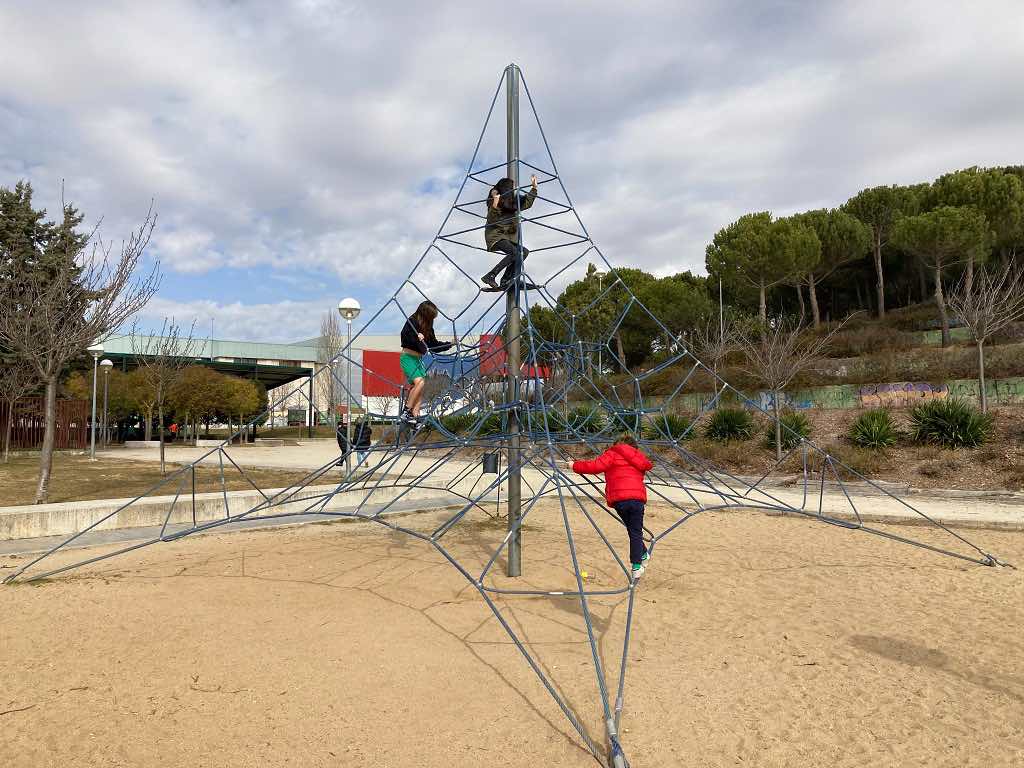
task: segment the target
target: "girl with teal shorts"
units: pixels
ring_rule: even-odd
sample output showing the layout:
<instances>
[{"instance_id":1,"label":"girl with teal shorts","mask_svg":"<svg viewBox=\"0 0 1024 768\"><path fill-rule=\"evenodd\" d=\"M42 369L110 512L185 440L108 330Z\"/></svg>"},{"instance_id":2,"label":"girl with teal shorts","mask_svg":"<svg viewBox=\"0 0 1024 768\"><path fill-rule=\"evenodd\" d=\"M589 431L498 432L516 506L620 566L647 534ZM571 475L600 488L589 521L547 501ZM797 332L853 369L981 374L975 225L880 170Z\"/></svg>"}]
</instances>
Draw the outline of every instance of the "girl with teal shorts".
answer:
<instances>
[{"instance_id":1,"label":"girl with teal shorts","mask_svg":"<svg viewBox=\"0 0 1024 768\"><path fill-rule=\"evenodd\" d=\"M422 357L428 352L437 353L446 351L454 346L454 342L439 342L435 335L433 323L439 312L437 307L431 301L424 301L406 321L401 332L402 353L400 357L400 365L407 382L411 385L405 408L399 417L403 421L411 422L418 420L425 385L426 371Z\"/></svg>"}]
</instances>

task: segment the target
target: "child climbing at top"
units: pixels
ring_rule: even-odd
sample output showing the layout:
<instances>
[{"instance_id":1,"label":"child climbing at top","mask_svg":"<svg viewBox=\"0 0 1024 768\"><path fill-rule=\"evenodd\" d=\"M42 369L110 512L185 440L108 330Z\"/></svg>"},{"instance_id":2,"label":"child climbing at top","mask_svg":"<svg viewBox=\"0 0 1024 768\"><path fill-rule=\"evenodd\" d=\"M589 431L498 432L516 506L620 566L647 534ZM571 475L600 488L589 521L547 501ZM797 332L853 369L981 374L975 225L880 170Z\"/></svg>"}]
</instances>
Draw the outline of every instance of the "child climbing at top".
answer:
<instances>
[{"instance_id":1,"label":"child climbing at top","mask_svg":"<svg viewBox=\"0 0 1024 768\"><path fill-rule=\"evenodd\" d=\"M406 321L401 332L401 345L400 366L408 382L411 386L405 407L400 416L400 421L413 422L418 419L425 385L426 370L423 364L422 357L428 352L437 353L446 351L455 345L455 342L438 342L432 324L440 311L433 302L423 301Z\"/></svg>"},{"instance_id":2,"label":"child climbing at top","mask_svg":"<svg viewBox=\"0 0 1024 768\"><path fill-rule=\"evenodd\" d=\"M636 440L630 434L624 434L597 458L590 461L578 460L573 462L572 471L582 474L604 474L606 482L605 494L607 503L614 508L626 527L628 533L632 576L634 580L643 575L649 555L643 541L643 524L647 495L644 475L653 468L653 464L643 452L639 450Z\"/></svg>"},{"instance_id":3,"label":"child climbing at top","mask_svg":"<svg viewBox=\"0 0 1024 768\"><path fill-rule=\"evenodd\" d=\"M524 195L517 194L514 181L509 178L501 178L490 191L487 200L487 214L485 230L485 240L488 251L504 253L504 257L482 278L482 282L492 288L497 289L506 285L514 275L517 257L520 253L524 261L530 252L520 245L520 229L516 213L531 207L536 199L538 191L537 175L531 175L531 189ZM499 286L495 279L498 272L503 270Z\"/></svg>"}]
</instances>

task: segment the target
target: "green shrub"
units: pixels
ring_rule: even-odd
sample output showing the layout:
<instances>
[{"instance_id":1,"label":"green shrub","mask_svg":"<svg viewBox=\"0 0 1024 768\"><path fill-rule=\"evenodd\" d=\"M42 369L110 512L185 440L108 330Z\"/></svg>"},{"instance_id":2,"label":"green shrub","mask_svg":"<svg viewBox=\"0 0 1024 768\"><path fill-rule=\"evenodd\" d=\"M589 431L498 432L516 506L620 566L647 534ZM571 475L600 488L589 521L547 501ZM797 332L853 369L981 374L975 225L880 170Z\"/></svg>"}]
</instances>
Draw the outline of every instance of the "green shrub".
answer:
<instances>
[{"instance_id":1,"label":"green shrub","mask_svg":"<svg viewBox=\"0 0 1024 768\"><path fill-rule=\"evenodd\" d=\"M567 429L585 434L595 434L601 432L605 425L605 420L603 415L599 412L582 407L578 407L569 412L567 422Z\"/></svg>"},{"instance_id":2,"label":"green shrub","mask_svg":"<svg viewBox=\"0 0 1024 768\"><path fill-rule=\"evenodd\" d=\"M878 408L866 411L859 416L851 426L849 433L849 438L853 443L861 448L875 450L883 450L892 446L896 443L899 437L899 431L889 411L885 409Z\"/></svg>"},{"instance_id":3,"label":"green shrub","mask_svg":"<svg viewBox=\"0 0 1024 768\"><path fill-rule=\"evenodd\" d=\"M945 400L931 400L914 407L910 413L911 435L914 441L919 443L939 445L948 448L975 447L981 445L989 439L992 431L992 417L981 413L978 409L962 400L954 398Z\"/></svg>"},{"instance_id":4,"label":"green shrub","mask_svg":"<svg viewBox=\"0 0 1024 768\"><path fill-rule=\"evenodd\" d=\"M692 424L691 420L684 416L673 414L660 414L650 420L644 427L644 435L647 439L655 440L688 438L692 436L692 432L688 432Z\"/></svg>"},{"instance_id":5,"label":"green shrub","mask_svg":"<svg viewBox=\"0 0 1024 768\"><path fill-rule=\"evenodd\" d=\"M623 433L628 433L638 437L643 430L644 424L644 416L641 412L635 411L622 411L611 413L607 420L608 431L614 434Z\"/></svg>"},{"instance_id":6,"label":"green shrub","mask_svg":"<svg viewBox=\"0 0 1024 768\"><path fill-rule=\"evenodd\" d=\"M728 407L715 409L706 426L704 433L709 439L721 442L733 440L744 440L750 438L754 432L754 419L745 409Z\"/></svg>"},{"instance_id":7,"label":"green shrub","mask_svg":"<svg viewBox=\"0 0 1024 768\"><path fill-rule=\"evenodd\" d=\"M804 414L793 411L785 411L780 415L779 420L781 427L781 441L783 450L788 450L793 448L810 435L811 429L810 423ZM774 420L770 420L765 432L767 447L775 448L776 433Z\"/></svg>"},{"instance_id":8,"label":"green shrub","mask_svg":"<svg viewBox=\"0 0 1024 768\"><path fill-rule=\"evenodd\" d=\"M459 413L443 416L440 421L442 426L448 431L454 434L465 434L471 430L479 417L470 413Z\"/></svg>"},{"instance_id":9,"label":"green shrub","mask_svg":"<svg viewBox=\"0 0 1024 768\"><path fill-rule=\"evenodd\" d=\"M505 431L503 413L490 413L483 422L477 434L481 436L499 434Z\"/></svg>"}]
</instances>

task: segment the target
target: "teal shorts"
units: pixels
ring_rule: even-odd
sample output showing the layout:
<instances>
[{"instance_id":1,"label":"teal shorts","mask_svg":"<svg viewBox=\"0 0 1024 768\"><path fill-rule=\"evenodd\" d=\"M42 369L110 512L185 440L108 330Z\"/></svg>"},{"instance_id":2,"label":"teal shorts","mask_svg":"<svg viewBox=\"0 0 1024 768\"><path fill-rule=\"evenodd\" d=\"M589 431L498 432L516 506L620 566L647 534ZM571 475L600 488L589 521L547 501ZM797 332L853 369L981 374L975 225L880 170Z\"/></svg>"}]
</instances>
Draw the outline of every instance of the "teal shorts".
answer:
<instances>
[{"instance_id":1,"label":"teal shorts","mask_svg":"<svg viewBox=\"0 0 1024 768\"><path fill-rule=\"evenodd\" d=\"M416 356L408 353L402 353L400 356L400 366L407 380L411 384L418 378L425 378L427 374L421 357Z\"/></svg>"}]
</instances>

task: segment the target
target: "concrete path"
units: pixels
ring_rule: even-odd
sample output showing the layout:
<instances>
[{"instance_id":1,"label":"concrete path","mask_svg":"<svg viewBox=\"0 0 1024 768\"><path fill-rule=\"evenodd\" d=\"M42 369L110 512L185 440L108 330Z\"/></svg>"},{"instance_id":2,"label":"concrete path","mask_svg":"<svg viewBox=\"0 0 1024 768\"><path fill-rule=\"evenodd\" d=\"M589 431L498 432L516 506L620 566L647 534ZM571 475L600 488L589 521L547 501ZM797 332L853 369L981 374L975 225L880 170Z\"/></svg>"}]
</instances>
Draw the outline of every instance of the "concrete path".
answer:
<instances>
[{"instance_id":1,"label":"concrete path","mask_svg":"<svg viewBox=\"0 0 1024 768\"><path fill-rule=\"evenodd\" d=\"M956 527L1024 530L1024 494L1011 492L985 492L907 489L890 486L883 489L866 483L847 483L844 489L836 483L826 483L823 495L819 483L810 483L805 501L802 484L794 484L794 478L772 479L756 491L745 494L753 506L793 506L839 519L868 522L927 524L925 517ZM329 441L315 440L297 445L268 447L234 446L226 450L232 459L242 467L251 467L312 470L328 463L338 455L337 446ZM703 505L737 504L745 486L726 477L703 486L688 481L689 492L679 488L652 486L651 502L661 499L693 508L697 502ZM430 469L437 459L428 456L406 457L386 465L385 471L410 477ZM468 469L477 477L479 461L450 460L431 471L435 481L450 481ZM210 449L176 446L167 448L167 460L185 465L202 457ZM158 454L155 449L115 449L101 455L116 458L150 461L157 460ZM523 474L525 483L537 490L545 483L545 475L528 467ZM390 454L375 451L370 454L370 464L378 464ZM217 464L217 456L207 457L204 463ZM479 488L494 477L487 476ZM757 478L740 478L752 482ZM572 477L567 466L562 467Z\"/></svg>"}]
</instances>

